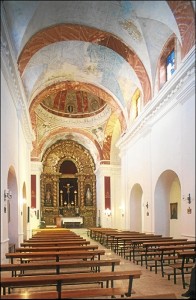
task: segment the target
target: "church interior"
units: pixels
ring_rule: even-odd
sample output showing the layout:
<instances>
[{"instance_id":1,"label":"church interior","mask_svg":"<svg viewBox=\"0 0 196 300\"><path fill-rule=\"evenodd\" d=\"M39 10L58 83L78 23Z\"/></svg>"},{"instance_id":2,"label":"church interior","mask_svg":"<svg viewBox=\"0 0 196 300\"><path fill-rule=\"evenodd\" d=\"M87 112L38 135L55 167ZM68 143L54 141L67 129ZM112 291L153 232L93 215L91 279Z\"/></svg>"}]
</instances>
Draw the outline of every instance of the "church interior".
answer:
<instances>
[{"instance_id":1,"label":"church interior","mask_svg":"<svg viewBox=\"0 0 196 300\"><path fill-rule=\"evenodd\" d=\"M103 246L100 235L96 233L103 228L102 236L106 234L104 230L116 230L122 233L133 232L145 235L151 235L186 240L191 246L195 241L195 40L195 1L1 1L1 264L9 263L6 254L14 251L24 242L43 232L83 232L86 238ZM177 282L180 292L175 291L177 296L183 291L182 284ZM110 250L118 254L117 250L111 246Z\"/></svg>"}]
</instances>

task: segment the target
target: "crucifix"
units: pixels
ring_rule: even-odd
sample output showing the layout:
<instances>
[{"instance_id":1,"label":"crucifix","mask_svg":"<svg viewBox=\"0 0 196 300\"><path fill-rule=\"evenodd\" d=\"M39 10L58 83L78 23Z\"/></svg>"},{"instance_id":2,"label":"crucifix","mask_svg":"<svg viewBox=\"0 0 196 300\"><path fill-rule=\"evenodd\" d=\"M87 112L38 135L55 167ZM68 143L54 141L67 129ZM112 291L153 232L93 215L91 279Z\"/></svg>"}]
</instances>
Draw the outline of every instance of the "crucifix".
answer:
<instances>
[{"instance_id":1,"label":"crucifix","mask_svg":"<svg viewBox=\"0 0 196 300\"><path fill-rule=\"evenodd\" d=\"M70 189L74 186L70 186L69 182L68 184L67 182L66 186L63 187L67 189L68 201L68 205L70 201L69 202Z\"/></svg>"}]
</instances>

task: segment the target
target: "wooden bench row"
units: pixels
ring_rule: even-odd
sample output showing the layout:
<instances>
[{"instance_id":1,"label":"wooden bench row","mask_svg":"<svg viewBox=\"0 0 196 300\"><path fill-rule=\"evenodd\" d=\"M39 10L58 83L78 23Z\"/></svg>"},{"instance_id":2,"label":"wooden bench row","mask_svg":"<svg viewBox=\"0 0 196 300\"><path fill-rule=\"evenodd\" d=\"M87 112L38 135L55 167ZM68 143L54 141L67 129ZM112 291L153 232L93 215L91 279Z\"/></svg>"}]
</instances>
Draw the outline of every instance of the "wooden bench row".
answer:
<instances>
[{"instance_id":1,"label":"wooden bench row","mask_svg":"<svg viewBox=\"0 0 196 300\"><path fill-rule=\"evenodd\" d=\"M36 247L41 246L39 247L52 246L65 246L82 245L89 245L90 243L90 241L83 240L79 241L78 240L72 241L65 241L59 240L61 241L55 241L50 239L50 241L27 241L20 244L22 248L23 247Z\"/></svg>"},{"instance_id":2,"label":"wooden bench row","mask_svg":"<svg viewBox=\"0 0 196 300\"><path fill-rule=\"evenodd\" d=\"M101 282L106 284L106 288L114 288L114 281L119 280L128 280L128 286L127 290L125 294L127 296L131 296L133 279L140 278L141 274L141 270L133 270L131 271L118 271L108 272L86 273L62 274L39 276L40 275L34 276L15 277L3 278L1 280L1 286L3 290L3 295L6 295L6 288L10 289L11 288L16 287L20 288L21 287L27 287L40 286L44 287L54 285L56 286L56 290L58 293L58 298L61 299L62 295L62 288L63 284L70 284L68 285L76 284L80 284L85 283L85 284Z\"/></svg>"},{"instance_id":3,"label":"wooden bench row","mask_svg":"<svg viewBox=\"0 0 196 300\"><path fill-rule=\"evenodd\" d=\"M120 265L120 260L118 259L113 259L107 260L109 259L105 260L89 260L85 261L81 260L82 261L74 260L71 261L49 262L29 263L27 264L22 263L8 264L1 264L0 268L1 272L8 272L8 271L12 272L12 276L18 276L17 272L21 272L18 274L32 275L32 273L29 274L25 272L27 271L34 270L38 270L39 272L44 273L44 270L54 270L52 274L57 274L66 273L65 269L71 268L76 269L81 271L81 268L90 268L96 272L100 271L100 267L112 266L111 267L111 271L114 271L116 265Z\"/></svg>"},{"instance_id":4,"label":"wooden bench row","mask_svg":"<svg viewBox=\"0 0 196 300\"><path fill-rule=\"evenodd\" d=\"M36 252L26 252L28 253L22 252L6 253L5 255L7 259L10 259L11 263L14 263L14 260L19 259L22 261L20 262L27 261L31 262L29 261L35 260L33 261L39 260L37 261L44 260L55 260L57 261L71 259L85 259L89 258L92 259L96 258L100 259L100 256L105 254L105 250L99 249L95 250L86 250L66 251L56 251Z\"/></svg>"},{"instance_id":5,"label":"wooden bench row","mask_svg":"<svg viewBox=\"0 0 196 300\"><path fill-rule=\"evenodd\" d=\"M192 251L182 251L178 252L178 258L181 259L180 263L178 262L169 264L168 267L172 270L170 271L165 271L164 274L168 276L168 280L170 280L170 278L173 274L174 278L174 284L176 284L176 277L177 275L181 275L183 287L185 290L186 285L185 278L185 274L191 274L191 271L196 261L196 250ZM191 262L189 261L192 260Z\"/></svg>"},{"instance_id":6,"label":"wooden bench row","mask_svg":"<svg viewBox=\"0 0 196 300\"><path fill-rule=\"evenodd\" d=\"M187 239L174 239L171 237L164 237L157 235L144 234L140 233L124 232L114 229L105 229L89 228L90 236L95 239L101 241L105 241L106 245L110 247L113 251L119 254L125 258L134 259L132 260L138 264L139 261L143 266L143 263L152 270L152 268L155 268L155 272L156 274L159 266L161 269L162 276L167 275L169 280L171 276L174 276L174 283L176 283L176 276L181 274L183 287L185 288L185 284L184 275L191 273L191 269L193 265L195 260L190 261L190 257L186 264L178 254L182 249L183 251L190 250L193 252L196 248L195 241L187 241ZM166 266L170 267L170 272L164 270Z\"/></svg>"},{"instance_id":7,"label":"wooden bench row","mask_svg":"<svg viewBox=\"0 0 196 300\"><path fill-rule=\"evenodd\" d=\"M104 297L111 296L116 298L116 296L124 296L125 292L123 288L98 288L94 289L90 288L91 289L84 289L70 290L62 291L61 296L62 299L68 299L75 298L73 299L85 298L100 297ZM58 299L58 293L55 291L51 291L49 292L45 292L18 293L3 295L2 294L1 299ZM175 293L166 293L164 294L154 294L146 296L145 295L137 296L131 296L131 299L177 299Z\"/></svg>"},{"instance_id":8,"label":"wooden bench row","mask_svg":"<svg viewBox=\"0 0 196 300\"><path fill-rule=\"evenodd\" d=\"M49 246L41 247L43 246L31 247L20 247L15 249L15 252L30 252L51 251L67 251L88 250L93 250L98 249L98 245L82 245L64 246L60 245L58 246Z\"/></svg>"},{"instance_id":9,"label":"wooden bench row","mask_svg":"<svg viewBox=\"0 0 196 300\"><path fill-rule=\"evenodd\" d=\"M75 299L84 298L101 297L105 297L110 296L114 297L119 296L123 297L126 292L125 289L121 288L103 288L95 287L97 288L79 289L71 290L61 291L61 299ZM56 291L50 291L48 292L40 292L20 293L15 293L4 295L1 296L1 299L60 299L59 297L59 293Z\"/></svg>"},{"instance_id":10,"label":"wooden bench row","mask_svg":"<svg viewBox=\"0 0 196 300\"><path fill-rule=\"evenodd\" d=\"M29 299L59 299L64 298L64 299L88 297L121 296L131 296L133 279L141 277L141 271L114 271L115 265L120 264L120 260L100 260L100 256L105 254L105 250L99 250L97 245L82 246L76 246L75 242L80 242L86 240L76 236L75 237L68 233L64 234L52 233L49 234L45 233L38 233L31 239L25 242L25 247L17 248L15 253L6 253L6 258L11 260L11 264L7 264L1 265L1 271L12 271L12 277L6 278L2 278L1 283L3 294L1 298L4 299L11 297L13 299L21 299L26 297ZM32 292L28 294L15 293L6 295L7 291L9 294L12 288L21 288L36 287L41 286L44 292ZM114 282L118 280L128 280L125 285L127 289L118 288L114 287ZM85 285L90 283L99 284L96 288L89 287L85 289L80 289L83 282ZM103 266L112 266L111 272L102 272L99 268ZM73 244L69 246L58 244L47 244L51 239L53 243L61 243L62 240ZM62 286L65 285L74 285L74 289L65 291ZM55 286L56 289L49 292L45 291L47 286ZM31 270L38 270L38 274L31 274ZM40 247L40 243L45 244L45 247ZM15 263L19 258L22 263ZM82 273L81 268L86 268ZM44 270L49 271L48 275ZM38 243L36 248L34 243ZM102 286L105 282L105 288ZM46 258L47 262L43 262Z\"/></svg>"}]
</instances>

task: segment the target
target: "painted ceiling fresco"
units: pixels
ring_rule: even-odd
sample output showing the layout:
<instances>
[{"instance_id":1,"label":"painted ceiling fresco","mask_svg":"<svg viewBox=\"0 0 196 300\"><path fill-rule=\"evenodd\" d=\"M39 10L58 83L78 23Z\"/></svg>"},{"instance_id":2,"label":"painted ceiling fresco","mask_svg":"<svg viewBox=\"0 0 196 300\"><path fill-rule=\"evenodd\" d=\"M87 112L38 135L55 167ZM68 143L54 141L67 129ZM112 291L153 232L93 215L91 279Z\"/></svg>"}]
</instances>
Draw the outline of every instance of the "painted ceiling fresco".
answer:
<instances>
[{"instance_id":1,"label":"painted ceiling fresco","mask_svg":"<svg viewBox=\"0 0 196 300\"><path fill-rule=\"evenodd\" d=\"M40 161L48 147L60 139L71 139L77 141L90 150L96 162L104 161L110 163L111 154L115 146L115 142L131 125L130 116L131 102L136 95L140 95L141 109L144 109L146 104L154 98L157 66L162 49L171 35L175 36L182 49L182 59L191 47L194 37L188 35L190 26L194 26L194 15L191 1L3 1L3 8L6 18L6 22L14 55L17 62L18 71L29 111L32 127L36 137L33 143L32 160Z\"/></svg>"},{"instance_id":2,"label":"painted ceiling fresco","mask_svg":"<svg viewBox=\"0 0 196 300\"><path fill-rule=\"evenodd\" d=\"M87 117L102 111L106 105L106 103L98 97L95 95L83 91L65 90L57 92L58 93L52 94L51 94L42 101L41 106L46 110L51 113L61 116L66 117L78 117L76 118L83 117Z\"/></svg>"}]
</instances>

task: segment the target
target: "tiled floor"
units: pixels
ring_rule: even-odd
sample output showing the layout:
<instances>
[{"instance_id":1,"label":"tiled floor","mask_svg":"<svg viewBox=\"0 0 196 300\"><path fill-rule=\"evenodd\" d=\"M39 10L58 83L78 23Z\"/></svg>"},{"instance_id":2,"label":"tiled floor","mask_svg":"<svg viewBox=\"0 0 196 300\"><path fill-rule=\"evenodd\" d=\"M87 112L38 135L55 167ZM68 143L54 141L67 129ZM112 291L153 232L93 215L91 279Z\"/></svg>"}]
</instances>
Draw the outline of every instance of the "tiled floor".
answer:
<instances>
[{"instance_id":1,"label":"tiled floor","mask_svg":"<svg viewBox=\"0 0 196 300\"><path fill-rule=\"evenodd\" d=\"M99 249L105 249L105 255L100 257L101 259L112 258L116 258L121 259L121 264L115 267L115 270L131 270L140 269L142 272L141 278L133 280L133 296L137 296L142 298L142 295L148 295L170 293L175 293L177 299L187 299L180 295L185 292L188 288L187 289L183 289L181 280L181 276L177 276L177 284L174 284L173 277L169 281L166 277L162 277L159 269L158 274L154 274L154 269L151 271L143 266L138 265L128 260L124 259L109 249L104 247L96 241L90 239L87 234L87 229L73 229L73 231L88 240L90 240L90 244L98 244ZM128 284L128 280L122 282L118 281L115 282L115 287L120 286L127 288ZM111 267L102 267L101 270L106 271L111 270ZM33 291L32 287L27 289L21 289L21 291ZM190 280L190 276L185 278L188 283ZM50 290L54 287L47 287L47 290ZM43 289L41 288L36 288L37 291ZM6 276L5 272L2 276ZM68 285L64 288L68 289ZM106 299L111 297L105 297Z\"/></svg>"}]
</instances>

